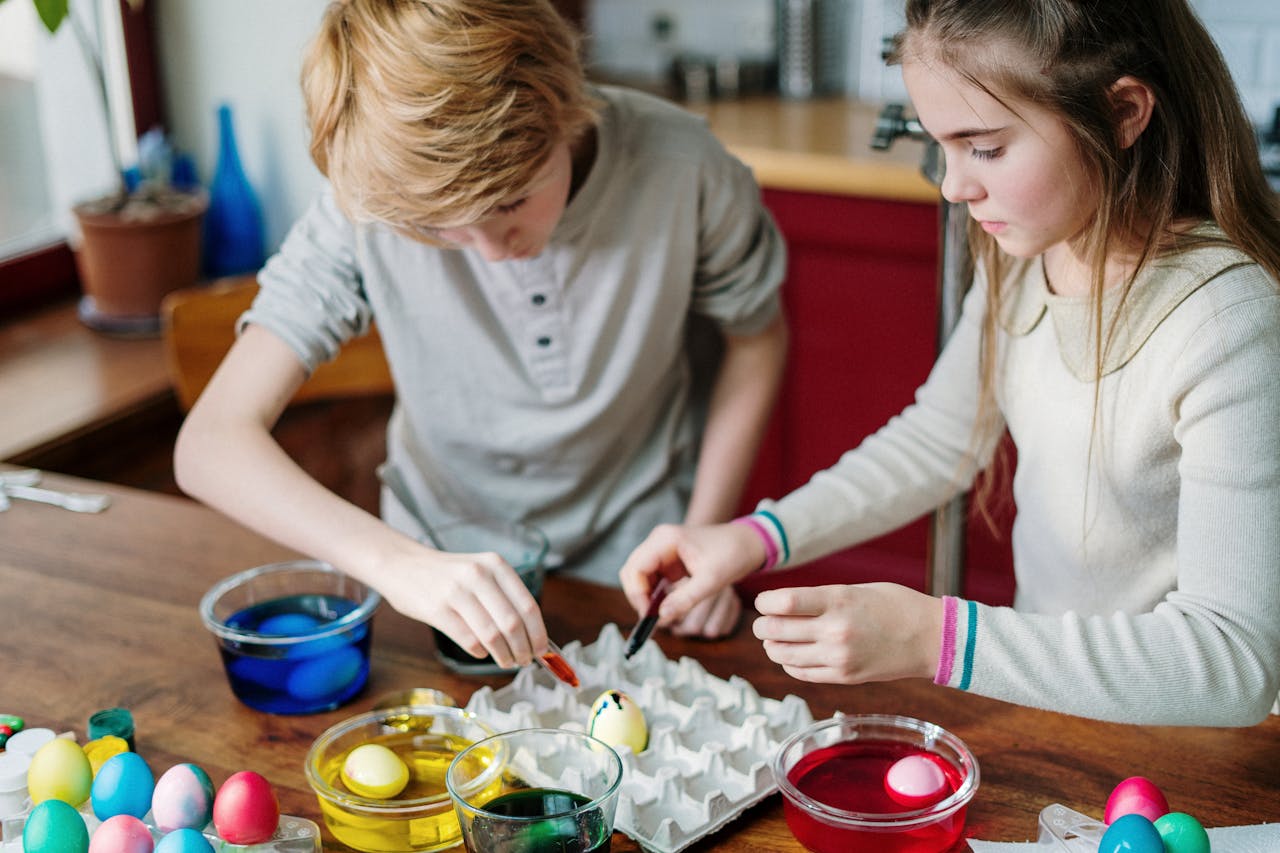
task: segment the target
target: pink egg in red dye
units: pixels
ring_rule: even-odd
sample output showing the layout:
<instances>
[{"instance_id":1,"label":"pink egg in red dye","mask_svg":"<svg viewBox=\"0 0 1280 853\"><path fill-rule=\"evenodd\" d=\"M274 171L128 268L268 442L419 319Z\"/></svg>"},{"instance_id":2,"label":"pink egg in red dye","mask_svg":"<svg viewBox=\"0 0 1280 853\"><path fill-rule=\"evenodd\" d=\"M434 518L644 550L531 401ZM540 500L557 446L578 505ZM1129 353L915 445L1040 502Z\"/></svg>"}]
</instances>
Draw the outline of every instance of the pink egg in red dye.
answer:
<instances>
[{"instance_id":1,"label":"pink egg in red dye","mask_svg":"<svg viewBox=\"0 0 1280 853\"><path fill-rule=\"evenodd\" d=\"M942 769L935 760L923 754L914 754L903 757L890 766L885 775L884 782L886 792L896 803L911 809L920 809L939 801L951 792Z\"/></svg>"},{"instance_id":2,"label":"pink egg in red dye","mask_svg":"<svg viewBox=\"0 0 1280 853\"><path fill-rule=\"evenodd\" d=\"M1145 777L1134 776L1125 779L1115 786L1106 803L1104 814L1104 823L1109 825L1122 816L1128 814L1138 814L1153 822L1170 811L1165 797L1155 784Z\"/></svg>"},{"instance_id":3,"label":"pink egg in red dye","mask_svg":"<svg viewBox=\"0 0 1280 853\"><path fill-rule=\"evenodd\" d=\"M278 801L271 785L263 776L252 771L241 771L228 778L219 789L213 804L213 821L219 837L234 844L246 845L259 844L269 839L275 832L280 816Z\"/></svg>"},{"instance_id":4,"label":"pink egg in red dye","mask_svg":"<svg viewBox=\"0 0 1280 853\"><path fill-rule=\"evenodd\" d=\"M138 818L128 814L118 814L107 819L93 832L88 849L89 853L151 853L154 849L154 841L148 827Z\"/></svg>"}]
</instances>

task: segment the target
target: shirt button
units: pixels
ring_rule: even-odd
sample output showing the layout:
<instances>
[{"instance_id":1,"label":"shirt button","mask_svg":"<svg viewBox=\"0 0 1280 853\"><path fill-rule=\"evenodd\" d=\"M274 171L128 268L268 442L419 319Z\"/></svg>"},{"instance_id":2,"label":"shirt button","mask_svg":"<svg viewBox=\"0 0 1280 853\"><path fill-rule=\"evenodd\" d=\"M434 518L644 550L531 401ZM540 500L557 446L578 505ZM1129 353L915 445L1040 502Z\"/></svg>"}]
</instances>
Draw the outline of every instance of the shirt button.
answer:
<instances>
[{"instance_id":1,"label":"shirt button","mask_svg":"<svg viewBox=\"0 0 1280 853\"><path fill-rule=\"evenodd\" d=\"M541 306L546 302L546 298L544 294L538 293L531 296L531 301L534 306Z\"/></svg>"},{"instance_id":2,"label":"shirt button","mask_svg":"<svg viewBox=\"0 0 1280 853\"><path fill-rule=\"evenodd\" d=\"M547 347L551 344L552 340L549 336L543 336L538 338L536 342L538 346L543 347Z\"/></svg>"}]
</instances>

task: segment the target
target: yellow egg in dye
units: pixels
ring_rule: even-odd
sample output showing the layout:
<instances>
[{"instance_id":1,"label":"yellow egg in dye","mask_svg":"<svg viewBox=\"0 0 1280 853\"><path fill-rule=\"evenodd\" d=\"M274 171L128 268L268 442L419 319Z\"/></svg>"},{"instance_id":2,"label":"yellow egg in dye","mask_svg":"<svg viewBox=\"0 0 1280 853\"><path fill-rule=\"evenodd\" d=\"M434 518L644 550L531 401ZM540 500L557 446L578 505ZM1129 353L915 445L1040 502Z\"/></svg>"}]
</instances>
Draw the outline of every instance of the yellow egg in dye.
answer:
<instances>
[{"instance_id":1,"label":"yellow egg in dye","mask_svg":"<svg viewBox=\"0 0 1280 853\"><path fill-rule=\"evenodd\" d=\"M593 704L589 715L588 734L615 747L626 746L635 754L641 753L648 746L648 729L642 710L628 695L620 691L610 690L600 695Z\"/></svg>"},{"instance_id":2,"label":"yellow egg in dye","mask_svg":"<svg viewBox=\"0 0 1280 853\"><path fill-rule=\"evenodd\" d=\"M73 740L57 737L42 745L32 757L27 779L28 792L34 805L48 800L57 799L77 808L88 799L92 788L93 772L89 759L80 745Z\"/></svg>"},{"instance_id":3,"label":"yellow egg in dye","mask_svg":"<svg viewBox=\"0 0 1280 853\"><path fill-rule=\"evenodd\" d=\"M347 755L340 773L342 780L349 790L360 796L376 799L386 799L396 796L406 787L409 777L408 767L402 759L388 747L375 743L367 743L355 748Z\"/></svg>"}]
</instances>

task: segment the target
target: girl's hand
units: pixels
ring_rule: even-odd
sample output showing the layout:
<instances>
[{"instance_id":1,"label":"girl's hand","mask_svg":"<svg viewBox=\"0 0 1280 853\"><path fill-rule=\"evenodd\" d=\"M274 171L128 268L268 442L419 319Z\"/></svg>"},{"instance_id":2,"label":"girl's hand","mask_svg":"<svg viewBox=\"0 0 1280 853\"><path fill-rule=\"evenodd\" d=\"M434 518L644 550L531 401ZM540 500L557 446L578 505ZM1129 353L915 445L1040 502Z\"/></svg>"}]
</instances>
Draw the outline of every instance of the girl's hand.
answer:
<instances>
[{"instance_id":1,"label":"girl's hand","mask_svg":"<svg viewBox=\"0 0 1280 853\"><path fill-rule=\"evenodd\" d=\"M726 587L716 594L698 603L679 621L671 625L670 630L675 635L715 639L729 636L737 630L742 611L742 605L737 593L732 587Z\"/></svg>"},{"instance_id":2,"label":"girl's hand","mask_svg":"<svg viewBox=\"0 0 1280 853\"><path fill-rule=\"evenodd\" d=\"M754 621L753 632L763 643L765 653L791 676L803 681L848 684L935 675L939 659L944 612L941 600L893 583L872 583L868 584L786 588L765 591L756 597L755 608L761 615Z\"/></svg>"},{"instance_id":3,"label":"girl's hand","mask_svg":"<svg viewBox=\"0 0 1280 853\"><path fill-rule=\"evenodd\" d=\"M385 580L376 585L395 609L409 617L428 623L446 634L468 653L478 657L488 653L501 668L527 665L547 650L547 635L538 604L515 571L496 553L445 553L423 547L411 562L389 566L378 574Z\"/></svg>"},{"instance_id":4,"label":"girl's hand","mask_svg":"<svg viewBox=\"0 0 1280 853\"><path fill-rule=\"evenodd\" d=\"M766 556L764 546L755 530L740 524L696 525L668 525L659 525L631 554L620 571L622 587L629 601L640 615L647 611L650 592L660 577L665 576L674 582L686 577L683 583L675 583L660 608L659 624L667 628L686 618L697 604L720 594L734 594L731 585L763 564ZM705 622L704 627L719 627L721 623L717 607L713 607L710 616L716 619L716 625Z\"/></svg>"}]
</instances>

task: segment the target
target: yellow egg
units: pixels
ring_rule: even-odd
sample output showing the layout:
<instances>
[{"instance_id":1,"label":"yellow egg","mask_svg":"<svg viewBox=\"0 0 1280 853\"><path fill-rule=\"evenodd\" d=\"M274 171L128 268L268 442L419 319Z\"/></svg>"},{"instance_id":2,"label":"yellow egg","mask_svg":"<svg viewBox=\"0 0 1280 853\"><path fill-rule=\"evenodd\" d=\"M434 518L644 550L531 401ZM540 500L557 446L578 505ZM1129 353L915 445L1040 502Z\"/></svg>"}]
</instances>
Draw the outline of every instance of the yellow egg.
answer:
<instances>
[{"instance_id":1,"label":"yellow egg","mask_svg":"<svg viewBox=\"0 0 1280 853\"><path fill-rule=\"evenodd\" d=\"M635 754L642 752L648 746L648 730L642 710L628 695L620 691L606 691L595 700L590 711L588 730L590 735L615 747L626 746Z\"/></svg>"},{"instance_id":2,"label":"yellow egg","mask_svg":"<svg viewBox=\"0 0 1280 853\"><path fill-rule=\"evenodd\" d=\"M74 807L78 807L88 799L91 792L93 773L90 761L79 744L72 740L58 737L46 743L33 755L28 772L28 792L34 805L52 799L60 800Z\"/></svg>"},{"instance_id":3,"label":"yellow egg","mask_svg":"<svg viewBox=\"0 0 1280 853\"><path fill-rule=\"evenodd\" d=\"M380 744L368 743L357 747L350 752L344 762L340 774L343 782L354 793L360 796L378 799L388 799L400 793L408 783L409 775L408 767L394 751Z\"/></svg>"}]
</instances>

